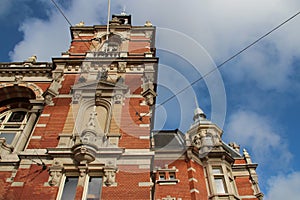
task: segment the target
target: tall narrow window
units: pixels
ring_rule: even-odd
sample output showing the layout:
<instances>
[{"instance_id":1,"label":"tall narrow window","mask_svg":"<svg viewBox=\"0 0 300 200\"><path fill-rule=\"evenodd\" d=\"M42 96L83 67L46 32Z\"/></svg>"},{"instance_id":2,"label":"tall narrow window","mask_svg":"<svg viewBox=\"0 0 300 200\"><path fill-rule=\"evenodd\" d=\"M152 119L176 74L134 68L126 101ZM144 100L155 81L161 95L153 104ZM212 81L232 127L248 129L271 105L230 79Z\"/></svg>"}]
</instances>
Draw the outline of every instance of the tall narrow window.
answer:
<instances>
[{"instance_id":1,"label":"tall narrow window","mask_svg":"<svg viewBox=\"0 0 300 200\"><path fill-rule=\"evenodd\" d=\"M226 193L225 188L224 179L221 177L215 177L214 179L216 190L216 191L218 194L222 194Z\"/></svg>"},{"instance_id":2,"label":"tall narrow window","mask_svg":"<svg viewBox=\"0 0 300 200\"><path fill-rule=\"evenodd\" d=\"M71 200L75 198L77 185L78 183L78 177L66 177L65 183L64 186L62 195L61 200Z\"/></svg>"},{"instance_id":3,"label":"tall narrow window","mask_svg":"<svg viewBox=\"0 0 300 200\"><path fill-rule=\"evenodd\" d=\"M226 185L224 179L224 174L222 169L221 166L217 166L219 167L214 167L212 168L212 172L214 176L214 180L212 181L214 181L215 193L219 194L223 194L227 193L227 190Z\"/></svg>"},{"instance_id":4,"label":"tall narrow window","mask_svg":"<svg viewBox=\"0 0 300 200\"><path fill-rule=\"evenodd\" d=\"M102 177L90 177L88 185L88 187L87 200L99 200L101 196L102 186Z\"/></svg>"}]
</instances>

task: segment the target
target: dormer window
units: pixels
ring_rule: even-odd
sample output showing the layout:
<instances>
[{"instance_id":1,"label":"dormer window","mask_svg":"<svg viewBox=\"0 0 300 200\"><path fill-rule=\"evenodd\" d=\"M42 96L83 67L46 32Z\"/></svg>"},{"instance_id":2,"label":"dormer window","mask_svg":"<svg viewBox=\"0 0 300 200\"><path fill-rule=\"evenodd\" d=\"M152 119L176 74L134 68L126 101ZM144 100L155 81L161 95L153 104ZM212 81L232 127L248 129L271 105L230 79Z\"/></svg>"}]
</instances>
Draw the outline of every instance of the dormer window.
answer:
<instances>
[{"instance_id":1,"label":"dormer window","mask_svg":"<svg viewBox=\"0 0 300 200\"><path fill-rule=\"evenodd\" d=\"M166 180L166 176L164 172L160 172L162 173L159 173L159 180Z\"/></svg>"},{"instance_id":2,"label":"dormer window","mask_svg":"<svg viewBox=\"0 0 300 200\"><path fill-rule=\"evenodd\" d=\"M177 169L174 167L172 168L168 168L158 169L156 173L156 183L158 183L160 185L170 185L177 184L179 181L176 176Z\"/></svg>"}]
</instances>

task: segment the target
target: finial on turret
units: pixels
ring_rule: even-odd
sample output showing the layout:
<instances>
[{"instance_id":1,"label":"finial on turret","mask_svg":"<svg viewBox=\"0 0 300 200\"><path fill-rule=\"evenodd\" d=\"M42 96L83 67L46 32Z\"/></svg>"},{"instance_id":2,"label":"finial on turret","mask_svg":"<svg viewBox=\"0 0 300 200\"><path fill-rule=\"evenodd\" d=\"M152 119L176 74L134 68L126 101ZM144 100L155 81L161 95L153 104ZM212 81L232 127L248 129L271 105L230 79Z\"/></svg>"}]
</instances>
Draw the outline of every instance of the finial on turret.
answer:
<instances>
[{"instance_id":1,"label":"finial on turret","mask_svg":"<svg viewBox=\"0 0 300 200\"><path fill-rule=\"evenodd\" d=\"M126 10L126 6L124 5L123 7L123 11L122 9L121 15L126 16L127 15Z\"/></svg>"},{"instance_id":2,"label":"finial on turret","mask_svg":"<svg viewBox=\"0 0 300 200\"><path fill-rule=\"evenodd\" d=\"M207 118L206 117L206 116L202 109L199 107L198 102L196 97L195 95L195 99L196 109L194 111L194 118L193 116L194 121L199 121Z\"/></svg>"}]
</instances>

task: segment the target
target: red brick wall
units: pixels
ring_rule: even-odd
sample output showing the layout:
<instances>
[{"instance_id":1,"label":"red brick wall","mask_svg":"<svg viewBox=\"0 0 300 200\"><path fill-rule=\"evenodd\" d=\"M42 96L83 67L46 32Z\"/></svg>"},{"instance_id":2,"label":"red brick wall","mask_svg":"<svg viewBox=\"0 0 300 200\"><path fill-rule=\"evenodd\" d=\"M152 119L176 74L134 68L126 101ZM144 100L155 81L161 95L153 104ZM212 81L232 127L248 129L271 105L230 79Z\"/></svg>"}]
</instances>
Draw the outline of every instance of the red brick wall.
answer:
<instances>
[{"instance_id":1,"label":"red brick wall","mask_svg":"<svg viewBox=\"0 0 300 200\"><path fill-rule=\"evenodd\" d=\"M41 88L44 92L49 88L50 84L51 83L34 83Z\"/></svg>"},{"instance_id":2,"label":"red brick wall","mask_svg":"<svg viewBox=\"0 0 300 200\"><path fill-rule=\"evenodd\" d=\"M187 199L191 199L191 196L189 182L188 180L189 178L187 169L188 167L187 163L183 160L178 160L170 164L169 161L165 161L166 164L169 164L167 168L171 168L175 165L178 170L178 172L176 172L176 178L180 180L179 181L176 185L162 185L156 184L155 189L155 199L160 199L169 195L172 197L176 197L177 198L179 197L185 200ZM159 165L163 165L163 161L159 161ZM154 167L158 166L155 161ZM164 168L163 166L160 167Z\"/></svg>"},{"instance_id":3,"label":"red brick wall","mask_svg":"<svg viewBox=\"0 0 300 200\"><path fill-rule=\"evenodd\" d=\"M149 106L145 105L140 105L144 98L142 97L140 98L133 98L125 100L125 104L122 108L120 131L122 135L120 142L118 146L132 149L133 148L150 148L150 143L149 139L140 139L139 136L150 136L150 127L140 127L140 124L150 124L150 120L148 116L144 116L140 113L149 113ZM142 83L141 79L143 74L127 74L125 77L125 84L130 88L130 94L141 94L142 90L141 87Z\"/></svg>"},{"instance_id":4,"label":"red brick wall","mask_svg":"<svg viewBox=\"0 0 300 200\"><path fill-rule=\"evenodd\" d=\"M70 53L84 53L90 50L92 48L90 48L92 43L91 40L94 37L90 36L80 36L82 37L78 38L71 42L71 46L69 50Z\"/></svg>"},{"instance_id":5,"label":"red brick wall","mask_svg":"<svg viewBox=\"0 0 300 200\"><path fill-rule=\"evenodd\" d=\"M71 99L69 98L56 98L58 99L54 99L54 102L55 106L46 106L43 111L43 114L50 114L50 117L40 117L37 124L46 124L46 127L36 127L34 131L33 136L42 136L42 138L40 139L31 139L29 144L28 147L29 149L33 148L43 148L56 147L58 143L58 135L62 132L68 113L70 107Z\"/></svg>"},{"instance_id":6,"label":"red brick wall","mask_svg":"<svg viewBox=\"0 0 300 200\"><path fill-rule=\"evenodd\" d=\"M6 190L6 194L5 195L1 194L1 199L5 199L16 200L23 199L30 200L43 199L48 198L46 199L52 200L56 199L56 195L58 191L58 187L44 186L44 183L48 181L49 174L47 170L42 170L42 167L37 165L30 165L32 166L28 169L19 169L14 180L14 182L24 182L24 186L18 186L13 187L11 186Z\"/></svg>"},{"instance_id":7,"label":"red brick wall","mask_svg":"<svg viewBox=\"0 0 300 200\"><path fill-rule=\"evenodd\" d=\"M64 75L64 81L62 82L62 86L59 91L60 94L69 94L72 86L76 83L74 82L77 81L79 76L80 75L72 75L68 74L70 75L66 74L68 75Z\"/></svg>"},{"instance_id":8,"label":"red brick wall","mask_svg":"<svg viewBox=\"0 0 300 200\"><path fill-rule=\"evenodd\" d=\"M139 182L149 182L150 180L150 172L140 171L139 171L137 167L133 170L132 167L127 166L119 166L119 171L116 176L117 187L103 187L102 190L102 194L101 199L106 200L123 200L127 199L134 200L148 200L150 199L150 195L151 187L147 186L143 186L141 187L139 186ZM136 172L131 172L134 171Z\"/></svg>"},{"instance_id":9,"label":"red brick wall","mask_svg":"<svg viewBox=\"0 0 300 200\"><path fill-rule=\"evenodd\" d=\"M190 161L187 162L187 169L191 168L195 169L195 171L191 170L188 171L189 179L192 178L196 179L197 181L189 181L190 189L196 189L200 192L199 193L195 192L191 193L191 199L195 199L193 200L199 199L203 200L207 198L208 197L206 185L205 181L204 168L200 165L197 163L190 160Z\"/></svg>"},{"instance_id":10,"label":"red brick wall","mask_svg":"<svg viewBox=\"0 0 300 200\"><path fill-rule=\"evenodd\" d=\"M246 164L246 161L243 159L236 159L234 163L235 164Z\"/></svg>"},{"instance_id":11,"label":"red brick wall","mask_svg":"<svg viewBox=\"0 0 300 200\"><path fill-rule=\"evenodd\" d=\"M251 182L250 181L249 177L235 177L235 180L238 191L238 193L240 196L253 195L254 195L254 191L253 191Z\"/></svg>"}]
</instances>

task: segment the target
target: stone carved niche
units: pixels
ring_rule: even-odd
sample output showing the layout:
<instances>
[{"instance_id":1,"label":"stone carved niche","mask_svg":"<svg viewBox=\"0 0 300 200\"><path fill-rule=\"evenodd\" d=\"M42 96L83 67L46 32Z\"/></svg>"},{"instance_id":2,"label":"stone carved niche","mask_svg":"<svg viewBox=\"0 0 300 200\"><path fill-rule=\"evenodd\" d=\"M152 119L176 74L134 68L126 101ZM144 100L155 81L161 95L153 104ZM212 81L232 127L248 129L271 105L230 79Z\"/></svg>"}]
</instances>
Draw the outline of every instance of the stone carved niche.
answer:
<instances>
[{"instance_id":1,"label":"stone carved niche","mask_svg":"<svg viewBox=\"0 0 300 200\"><path fill-rule=\"evenodd\" d=\"M150 106L152 106L155 102L154 98L155 98L157 94L156 93L154 90L154 77L155 73L154 69L153 64L148 64L150 65L145 65L145 68L143 76L143 82L142 89L143 87L142 95L145 99L146 103Z\"/></svg>"}]
</instances>

